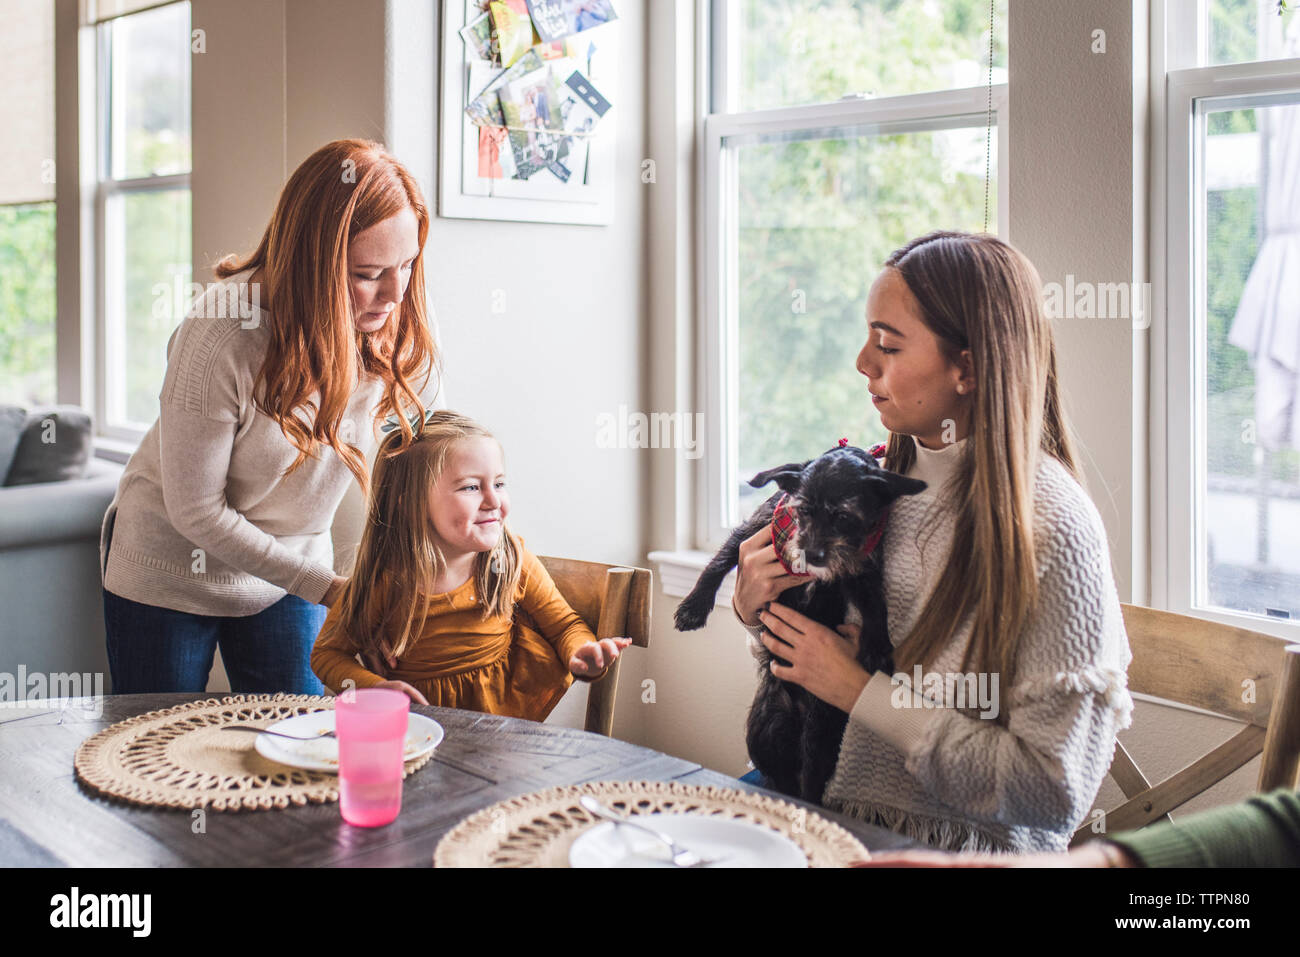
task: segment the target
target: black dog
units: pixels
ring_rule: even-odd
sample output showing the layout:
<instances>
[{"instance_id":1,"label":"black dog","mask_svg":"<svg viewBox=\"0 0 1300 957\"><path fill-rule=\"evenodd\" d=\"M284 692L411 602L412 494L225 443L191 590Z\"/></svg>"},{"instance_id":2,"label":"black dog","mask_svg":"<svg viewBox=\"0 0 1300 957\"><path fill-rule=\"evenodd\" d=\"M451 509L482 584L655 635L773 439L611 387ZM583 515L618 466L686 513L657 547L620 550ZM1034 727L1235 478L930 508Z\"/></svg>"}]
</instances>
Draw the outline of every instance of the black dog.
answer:
<instances>
[{"instance_id":1,"label":"black dog","mask_svg":"<svg viewBox=\"0 0 1300 957\"><path fill-rule=\"evenodd\" d=\"M890 504L899 496L920 493L927 484L883 469L869 452L842 445L802 464L791 463L759 473L748 483L757 489L774 479L781 490L763 503L745 523L734 530L675 612L675 625L680 632L703 627L723 578L738 564L740 543L771 523L781 544L781 560L788 570L811 575L807 584L794 585L779 596L779 602L833 629L845 622L862 621L856 660L867 670L892 673L892 647L888 637L879 541ZM791 682L775 678L770 669L771 653L763 649L760 681L747 723L747 746L752 762L776 790L819 803L834 768L848 715Z\"/></svg>"}]
</instances>

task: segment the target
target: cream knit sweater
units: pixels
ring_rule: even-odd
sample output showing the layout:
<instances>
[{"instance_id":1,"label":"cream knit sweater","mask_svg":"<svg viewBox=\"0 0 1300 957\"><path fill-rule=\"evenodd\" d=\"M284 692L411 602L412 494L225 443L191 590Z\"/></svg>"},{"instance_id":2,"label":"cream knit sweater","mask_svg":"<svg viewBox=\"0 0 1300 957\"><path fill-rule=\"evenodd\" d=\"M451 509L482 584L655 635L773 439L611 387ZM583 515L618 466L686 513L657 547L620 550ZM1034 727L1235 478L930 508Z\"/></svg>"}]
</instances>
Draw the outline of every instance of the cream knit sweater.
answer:
<instances>
[{"instance_id":1,"label":"cream knit sweater","mask_svg":"<svg viewBox=\"0 0 1300 957\"><path fill-rule=\"evenodd\" d=\"M956 696L972 686L925 681L913 690L913 676L873 675L854 706L841 744L837 767L822 800L826 806L950 850L1064 851L1074 829L1083 823L1112 759L1116 731L1130 726L1132 703L1125 678L1131 656L1112 573L1104 528L1094 504L1065 468L1043 455L1036 477L1034 511L1039 600L1021 641L1014 689L997 686L996 707L1007 712L1002 726L967 694L962 709ZM924 494L899 499L893 507L884 541L884 585L891 641L897 646L917 619L950 551L955 519L943 491L968 443L964 440L939 451L917 447L917 460L907 474L929 483ZM968 620L926 673L958 673L972 623ZM969 573L979 574L978 560Z\"/></svg>"},{"instance_id":2,"label":"cream knit sweater","mask_svg":"<svg viewBox=\"0 0 1300 957\"><path fill-rule=\"evenodd\" d=\"M257 307L248 318L210 318L234 312L218 299L247 276L242 275L212 286L196 301L167 344L168 365L160 397L160 415L130 459L104 521L101 537L101 566L107 591L138 602L208 616L245 616L261 612L288 593L318 603L333 580L331 526L342 497L355 478L333 448L324 448L287 477L284 473L298 452L271 418L253 409L253 382L265 356L273 315ZM370 457L380 436L374 414L382 395L382 381L371 375L363 379L347 406L340 435ZM414 383L425 404L444 408L435 373Z\"/></svg>"}]
</instances>

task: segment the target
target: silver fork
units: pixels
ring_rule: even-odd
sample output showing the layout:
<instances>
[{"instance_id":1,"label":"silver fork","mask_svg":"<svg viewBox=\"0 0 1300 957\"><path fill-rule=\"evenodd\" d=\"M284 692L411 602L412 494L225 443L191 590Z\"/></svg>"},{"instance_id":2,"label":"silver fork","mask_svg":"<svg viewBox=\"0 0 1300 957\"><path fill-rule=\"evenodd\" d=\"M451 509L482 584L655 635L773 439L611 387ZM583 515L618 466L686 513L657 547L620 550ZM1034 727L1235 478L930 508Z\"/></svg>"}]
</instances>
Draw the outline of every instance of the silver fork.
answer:
<instances>
[{"instance_id":1,"label":"silver fork","mask_svg":"<svg viewBox=\"0 0 1300 957\"><path fill-rule=\"evenodd\" d=\"M720 862L723 858L704 858L678 844L669 836L653 828L636 822L616 812L589 795L585 795L580 798L580 803L585 809L599 817L612 821L617 825L629 827L648 833L668 847L674 866L685 868L701 867Z\"/></svg>"},{"instance_id":2,"label":"silver fork","mask_svg":"<svg viewBox=\"0 0 1300 957\"><path fill-rule=\"evenodd\" d=\"M298 741L307 741L316 740L322 738L329 738L337 736L334 731L325 731L309 737L296 736L249 726L232 726L228 725L222 727L222 730L243 731L271 735Z\"/></svg>"}]
</instances>

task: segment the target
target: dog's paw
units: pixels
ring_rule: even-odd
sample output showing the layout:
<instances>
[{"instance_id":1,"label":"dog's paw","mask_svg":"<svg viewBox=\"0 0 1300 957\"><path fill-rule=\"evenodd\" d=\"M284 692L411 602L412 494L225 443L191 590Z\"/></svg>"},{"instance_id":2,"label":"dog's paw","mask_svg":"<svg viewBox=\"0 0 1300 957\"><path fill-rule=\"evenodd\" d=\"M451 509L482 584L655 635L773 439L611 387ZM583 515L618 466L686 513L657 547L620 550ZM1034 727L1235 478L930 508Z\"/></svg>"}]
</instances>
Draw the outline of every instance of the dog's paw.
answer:
<instances>
[{"instance_id":1,"label":"dog's paw","mask_svg":"<svg viewBox=\"0 0 1300 957\"><path fill-rule=\"evenodd\" d=\"M697 630L705 625L711 608L711 603L689 598L679 604L674 616L675 630L684 631Z\"/></svg>"}]
</instances>

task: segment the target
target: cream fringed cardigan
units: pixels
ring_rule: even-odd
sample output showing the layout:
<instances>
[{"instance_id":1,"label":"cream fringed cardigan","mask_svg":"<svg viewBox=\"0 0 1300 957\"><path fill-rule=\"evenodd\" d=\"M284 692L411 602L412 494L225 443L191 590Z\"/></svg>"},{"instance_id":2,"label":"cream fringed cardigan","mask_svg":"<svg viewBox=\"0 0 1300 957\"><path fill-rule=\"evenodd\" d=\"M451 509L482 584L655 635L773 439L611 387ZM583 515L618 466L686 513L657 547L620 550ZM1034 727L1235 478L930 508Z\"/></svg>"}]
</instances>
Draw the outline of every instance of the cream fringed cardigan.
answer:
<instances>
[{"instance_id":1,"label":"cream fringed cardigan","mask_svg":"<svg viewBox=\"0 0 1300 957\"><path fill-rule=\"evenodd\" d=\"M824 805L949 850L1064 851L1075 828L1083 823L1112 760L1116 731L1130 727L1132 704L1125 677L1131 656L1112 573L1104 529L1094 503L1060 463L1044 454L1036 477L1034 511L1039 598L1021 642L1014 688L999 687L993 702L1005 713L1005 724L979 714L994 711L967 696L963 710L953 707L962 688L956 681L924 681L920 689L880 673L873 674L850 714L836 768L823 796ZM939 451L917 447L917 460L907 474L928 482L927 492L895 502L884 539L884 582L890 638L896 646L912 627L945 564L955 521L943 491L968 443L964 440ZM969 620L926 671L938 675L961 672L961 653L971 633ZM978 558L968 574L981 574ZM993 691L992 676L986 676L985 689Z\"/></svg>"}]
</instances>

